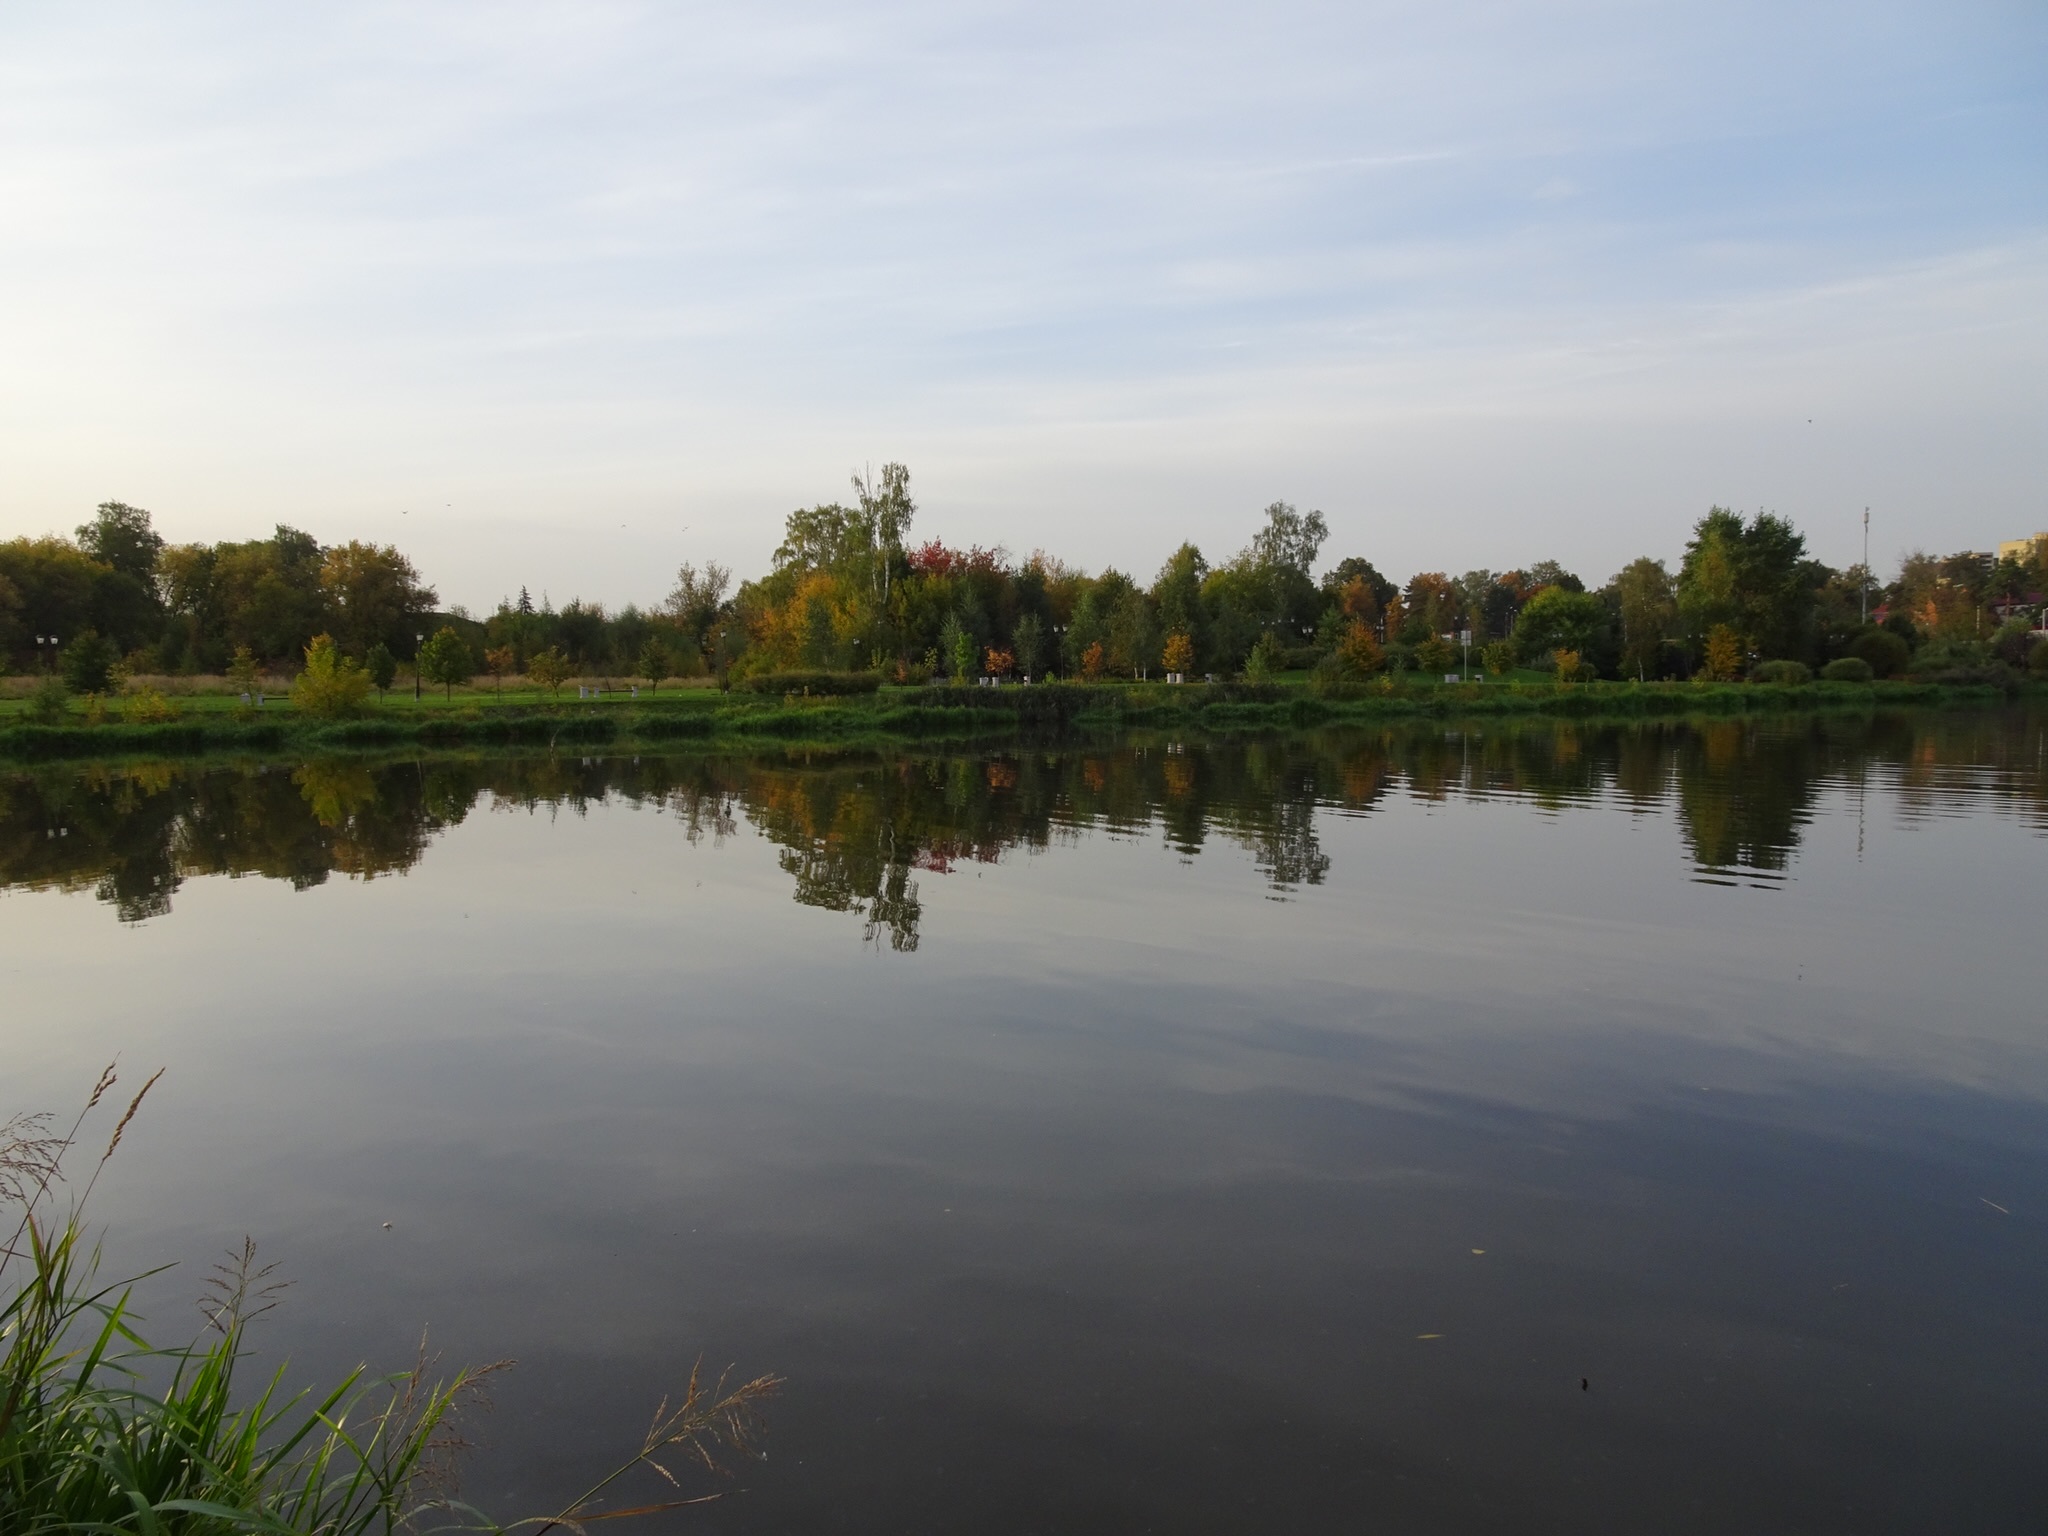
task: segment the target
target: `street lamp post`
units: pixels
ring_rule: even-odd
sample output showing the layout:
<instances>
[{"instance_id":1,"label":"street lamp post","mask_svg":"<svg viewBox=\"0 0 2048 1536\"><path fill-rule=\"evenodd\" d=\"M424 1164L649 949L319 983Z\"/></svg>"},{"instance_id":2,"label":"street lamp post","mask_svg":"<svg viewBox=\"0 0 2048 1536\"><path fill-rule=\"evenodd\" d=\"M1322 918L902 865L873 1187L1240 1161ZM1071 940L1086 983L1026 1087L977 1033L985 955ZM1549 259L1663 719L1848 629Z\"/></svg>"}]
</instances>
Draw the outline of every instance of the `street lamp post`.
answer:
<instances>
[{"instance_id":1,"label":"street lamp post","mask_svg":"<svg viewBox=\"0 0 2048 1536\"><path fill-rule=\"evenodd\" d=\"M416 704L421 701L420 652L424 639L424 634L416 634L415 639L416 644L415 653L415 698Z\"/></svg>"},{"instance_id":2,"label":"street lamp post","mask_svg":"<svg viewBox=\"0 0 2048 1536\"><path fill-rule=\"evenodd\" d=\"M1863 547L1862 570L1860 583L1861 609L1861 622L1868 624L1868 591L1870 579L1870 570L1868 561L1869 509L1866 505L1863 515Z\"/></svg>"}]
</instances>

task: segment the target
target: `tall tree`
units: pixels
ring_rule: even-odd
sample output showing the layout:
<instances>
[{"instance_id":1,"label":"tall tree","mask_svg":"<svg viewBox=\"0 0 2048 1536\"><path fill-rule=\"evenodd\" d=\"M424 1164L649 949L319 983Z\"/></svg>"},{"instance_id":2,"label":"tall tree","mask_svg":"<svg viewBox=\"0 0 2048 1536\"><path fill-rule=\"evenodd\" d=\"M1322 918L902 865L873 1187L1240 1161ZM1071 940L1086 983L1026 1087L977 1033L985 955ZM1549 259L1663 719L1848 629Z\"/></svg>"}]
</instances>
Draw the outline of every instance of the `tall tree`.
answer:
<instances>
[{"instance_id":1,"label":"tall tree","mask_svg":"<svg viewBox=\"0 0 2048 1536\"><path fill-rule=\"evenodd\" d=\"M158 559L166 543L153 529L151 514L146 510L115 501L99 504L94 520L77 528L77 541L81 550L92 558L154 589Z\"/></svg>"},{"instance_id":2,"label":"tall tree","mask_svg":"<svg viewBox=\"0 0 2048 1536\"><path fill-rule=\"evenodd\" d=\"M1674 580L1662 561L1645 556L1633 561L1614 577L1610 588L1620 624L1623 670L1635 672L1639 681L1658 666L1663 648L1670 636L1677 612Z\"/></svg>"},{"instance_id":3,"label":"tall tree","mask_svg":"<svg viewBox=\"0 0 2048 1536\"><path fill-rule=\"evenodd\" d=\"M886 462L878 478L858 474L851 479L872 558L871 588L881 611L887 611L893 567L901 557L917 509L909 493L910 472L902 463Z\"/></svg>"},{"instance_id":4,"label":"tall tree","mask_svg":"<svg viewBox=\"0 0 2048 1536\"><path fill-rule=\"evenodd\" d=\"M1799 658L1810 649L1810 624L1816 593L1827 577L1826 568L1806 557L1804 539L1787 520L1761 511L1745 523L1739 513L1715 506L1697 523L1678 576L1677 602L1692 634L1703 637L1715 624L1726 624L1746 649L1766 658Z\"/></svg>"},{"instance_id":5,"label":"tall tree","mask_svg":"<svg viewBox=\"0 0 2048 1536\"><path fill-rule=\"evenodd\" d=\"M333 631L345 653L363 655L377 643L401 648L439 598L434 590L422 585L412 563L394 547L351 541L324 551L319 582L329 602Z\"/></svg>"}]
</instances>

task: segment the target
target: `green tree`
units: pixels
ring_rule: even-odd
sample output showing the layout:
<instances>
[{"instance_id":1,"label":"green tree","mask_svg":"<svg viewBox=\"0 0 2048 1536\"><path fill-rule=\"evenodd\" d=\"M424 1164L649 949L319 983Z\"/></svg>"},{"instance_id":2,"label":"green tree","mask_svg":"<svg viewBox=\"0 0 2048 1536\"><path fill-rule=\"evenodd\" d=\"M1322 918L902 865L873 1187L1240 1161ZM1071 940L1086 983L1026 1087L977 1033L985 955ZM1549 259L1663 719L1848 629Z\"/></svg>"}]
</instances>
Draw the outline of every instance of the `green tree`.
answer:
<instances>
[{"instance_id":1,"label":"green tree","mask_svg":"<svg viewBox=\"0 0 2048 1536\"><path fill-rule=\"evenodd\" d=\"M1804 539L1787 520L1762 512L1745 522L1738 513L1716 506L1696 525L1677 579L1677 604L1691 634L1702 638L1718 624L1735 632L1741 646L1768 658L1797 659L1811 648L1811 621L1817 592L1826 580L1826 568L1806 558Z\"/></svg>"},{"instance_id":2,"label":"green tree","mask_svg":"<svg viewBox=\"0 0 2048 1536\"><path fill-rule=\"evenodd\" d=\"M1558 649L1584 653L1592 648L1607 626L1607 609L1597 596L1557 585L1545 587L1524 607L1515 625L1514 643L1524 657L1540 656Z\"/></svg>"},{"instance_id":3,"label":"green tree","mask_svg":"<svg viewBox=\"0 0 2048 1536\"><path fill-rule=\"evenodd\" d=\"M120 660L120 654L113 641L88 628L65 647L60 656L60 670L68 687L73 693L96 694L106 691L111 682L113 669Z\"/></svg>"},{"instance_id":4,"label":"green tree","mask_svg":"<svg viewBox=\"0 0 2048 1536\"><path fill-rule=\"evenodd\" d=\"M1629 563L1612 581L1611 589L1620 620L1623 669L1636 671L1639 682L1660 663L1662 649L1670 637L1677 613L1674 581L1662 562L1646 556Z\"/></svg>"},{"instance_id":5,"label":"green tree","mask_svg":"<svg viewBox=\"0 0 2048 1536\"><path fill-rule=\"evenodd\" d=\"M1244 673L1247 680L1255 682L1267 681L1279 668L1281 661L1281 647L1271 631L1267 631L1259 636L1246 657Z\"/></svg>"},{"instance_id":6,"label":"green tree","mask_svg":"<svg viewBox=\"0 0 2048 1536\"><path fill-rule=\"evenodd\" d=\"M1160 629L1170 635L1186 636L1192 652L1181 665L1163 662L1167 671L1186 672L1194 668L1196 658L1205 652L1208 625L1200 593L1209 568L1199 549L1191 543L1183 543L1161 568L1150 595Z\"/></svg>"},{"instance_id":7,"label":"green tree","mask_svg":"<svg viewBox=\"0 0 2048 1536\"><path fill-rule=\"evenodd\" d=\"M893 569L902 556L905 541L914 519L916 506L909 492L910 472L902 463L885 463L878 479L856 474L852 482L859 508L850 531L857 537L864 536L869 554L871 592L881 613L888 610Z\"/></svg>"},{"instance_id":8,"label":"green tree","mask_svg":"<svg viewBox=\"0 0 2048 1536\"><path fill-rule=\"evenodd\" d=\"M443 685L447 697L452 700L452 688L457 684L467 684L475 673L474 659L466 642L452 626L444 626L429 637L421 649L417 661L422 677L429 681Z\"/></svg>"},{"instance_id":9,"label":"green tree","mask_svg":"<svg viewBox=\"0 0 2048 1536\"><path fill-rule=\"evenodd\" d=\"M1013 635L1013 649L1020 672L1026 677L1037 676L1045 648L1043 628L1036 614L1028 613L1018 620Z\"/></svg>"},{"instance_id":10,"label":"green tree","mask_svg":"<svg viewBox=\"0 0 2048 1536\"><path fill-rule=\"evenodd\" d=\"M365 659L366 669L373 685L377 690L381 701L395 680L397 671L397 660L391 649L381 640L371 646Z\"/></svg>"},{"instance_id":11,"label":"green tree","mask_svg":"<svg viewBox=\"0 0 2048 1536\"><path fill-rule=\"evenodd\" d=\"M978 647L971 631L956 624L951 641L951 659L955 683L964 683L974 667Z\"/></svg>"},{"instance_id":12,"label":"green tree","mask_svg":"<svg viewBox=\"0 0 2048 1536\"><path fill-rule=\"evenodd\" d=\"M342 656L330 634L316 635L305 651L305 667L292 686L291 697L295 708L315 718L330 719L346 718L360 713L372 685L369 676L355 660Z\"/></svg>"},{"instance_id":13,"label":"green tree","mask_svg":"<svg viewBox=\"0 0 2048 1536\"><path fill-rule=\"evenodd\" d=\"M675 663L673 655L668 646L658 637L650 636L641 647L637 657L638 674L648 680L652 691L658 692L659 683L665 677L673 675Z\"/></svg>"},{"instance_id":14,"label":"green tree","mask_svg":"<svg viewBox=\"0 0 2048 1536\"><path fill-rule=\"evenodd\" d=\"M106 502L99 505L94 520L77 528L77 545L89 557L153 589L159 559L166 542L153 530L150 512L118 502Z\"/></svg>"},{"instance_id":15,"label":"green tree","mask_svg":"<svg viewBox=\"0 0 2048 1536\"><path fill-rule=\"evenodd\" d=\"M1423 672L1440 676L1448 675L1456 665L1458 656L1457 649L1439 634L1432 633L1416 647L1416 658L1419 667Z\"/></svg>"}]
</instances>

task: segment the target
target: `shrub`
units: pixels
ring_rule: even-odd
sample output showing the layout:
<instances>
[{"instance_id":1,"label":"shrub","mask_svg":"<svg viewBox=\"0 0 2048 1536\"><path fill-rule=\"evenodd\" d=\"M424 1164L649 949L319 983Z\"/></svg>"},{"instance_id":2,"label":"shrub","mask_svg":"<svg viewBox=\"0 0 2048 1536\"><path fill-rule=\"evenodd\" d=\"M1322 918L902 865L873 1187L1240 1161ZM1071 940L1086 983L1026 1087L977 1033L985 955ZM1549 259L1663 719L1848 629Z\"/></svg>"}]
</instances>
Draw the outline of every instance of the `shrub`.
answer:
<instances>
[{"instance_id":1,"label":"shrub","mask_svg":"<svg viewBox=\"0 0 2048 1536\"><path fill-rule=\"evenodd\" d=\"M1506 640L1496 640L1481 647L1481 658L1487 673L1496 678L1503 677L1514 669L1517 657L1515 645Z\"/></svg>"},{"instance_id":2,"label":"shrub","mask_svg":"<svg viewBox=\"0 0 2048 1536\"><path fill-rule=\"evenodd\" d=\"M2039 676L2048 677L2048 641L2036 641L2028 656L2028 668Z\"/></svg>"},{"instance_id":3,"label":"shrub","mask_svg":"<svg viewBox=\"0 0 2048 1536\"><path fill-rule=\"evenodd\" d=\"M156 689L144 689L126 698L122 705L122 717L129 724L159 724L177 718L177 709Z\"/></svg>"},{"instance_id":4,"label":"shrub","mask_svg":"<svg viewBox=\"0 0 2048 1536\"><path fill-rule=\"evenodd\" d=\"M2027 666L2028 653L2033 644L2033 632L2026 620L2015 617L2005 621L1993 635L1989 643L1990 652L1995 659L2013 667Z\"/></svg>"},{"instance_id":5,"label":"shrub","mask_svg":"<svg viewBox=\"0 0 2048 1536\"><path fill-rule=\"evenodd\" d=\"M1875 673L1870 663L1862 657L1852 655L1838 658L1826 664L1819 674L1822 680L1830 682L1855 683L1868 683L1874 679Z\"/></svg>"},{"instance_id":6,"label":"shrub","mask_svg":"<svg viewBox=\"0 0 2048 1536\"><path fill-rule=\"evenodd\" d=\"M1420 669L1426 673L1441 675L1447 673L1456 665L1458 652L1451 643L1440 636L1432 635L1416 647L1416 658Z\"/></svg>"},{"instance_id":7,"label":"shrub","mask_svg":"<svg viewBox=\"0 0 2048 1536\"><path fill-rule=\"evenodd\" d=\"M882 681L882 674L874 671L847 672L822 670L810 671L793 670L763 673L745 678L737 685L744 691L775 695L802 694L836 696L871 694L877 691Z\"/></svg>"},{"instance_id":8,"label":"shrub","mask_svg":"<svg viewBox=\"0 0 2048 1536\"><path fill-rule=\"evenodd\" d=\"M1799 685L1811 682L1813 675L1811 669L1801 662L1785 659L1759 662L1750 672L1750 681L1764 684Z\"/></svg>"},{"instance_id":9,"label":"shrub","mask_svg":"<svg viewBox=\"0 0 2048 1536\"><path fill-rule=\"evenodd\" d=\"M41 679L30 695L25 710L26 717L33 723L47 725L62 723L69 713L69 691L60 676L50 674Z\"/></svg>"},{"instance_id":10,"label":"shrub","mask_svg":"<svg viewBox=\"0 0 2048 1536\"><path fill-rule=\"evenodd\" d=\"M347 718L360 713L372 685L369 675L352 659L341 657L331 635L321 634L307 647L305 669L292 686L291 695L295 707L310 716L323 719Z\"/></svg>"},{"instance_id":11,"label":"shrub","mask_svg":"<svg viewBox=\"0 0 2048 1536\"><path fill-rule=\"evenodd\" d=\"M1966 639L1936 639L1929 640L1914 653L1907 671L1916 678L1942 676L1950 680L1956 680L1950 675L1972 672L1983 669L1989 661L1989 654L1985 646L1978 642Z\"/></svg>"},{"instance_id":12,"label":"shrub","mask_svg":"<svg viewBox=\"0 0 2048 1536\"><path fill-rule=\"evenodd\" d=\"M1905 639L1888 629L1872 629L1859 636L1850 644L1849 651L1851 655L1864 661L1870 666L1875 677L1882 678L1894 676L1904 671L1911 658L1911 648Z\"/></svg>"}]
</instances>

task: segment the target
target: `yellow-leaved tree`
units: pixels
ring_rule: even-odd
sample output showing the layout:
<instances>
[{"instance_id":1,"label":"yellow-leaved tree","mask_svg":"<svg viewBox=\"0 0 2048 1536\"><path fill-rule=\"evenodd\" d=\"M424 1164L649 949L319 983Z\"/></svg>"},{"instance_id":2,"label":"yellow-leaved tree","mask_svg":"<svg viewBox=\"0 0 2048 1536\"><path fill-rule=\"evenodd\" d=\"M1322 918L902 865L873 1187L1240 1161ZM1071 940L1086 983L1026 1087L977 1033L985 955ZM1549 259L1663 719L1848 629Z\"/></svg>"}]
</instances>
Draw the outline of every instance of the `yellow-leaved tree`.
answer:
<instances>
[{"instance_id":1,"label":"yellow-leaved tree","mask_svg":"<svg viewBox=\"0 0 2048 1536\"><path fill-rule=\"evenodd\" d=\"M1169 673L1182 674L1192 670L1194 663L1194 647L1190 636L1185 633L1176 633L1169 636L1165 643L1162 656L1163 669Z\"/></svg>"},{"instance_id":2,"label":"yellow-leaved tree","mask_svg":"<svg viewBox=\"0 0 2048 1536\"><path fill-rule=\"evenodd\" d=\"M373 683L357 661L342 656L330 634L316 635L305 651L305 668L292 686L291 697L295 708L311 716L326 719L346 718L361 712Z\"/></svg>"},{"instance_id":3,"label":"yellow-leaved tree","mask_svg":"<svg viewBox=\"0 0 2048 1536\"><path fill-rule=\"evenodd\" d=\"M1719 681L1732 681L1741 674L1743 649L1740 638L1732 627L1726 624L1716 624L1708 632L1705 642L1703 669L1709 678Z\"/></svg>"}]
</instances>

